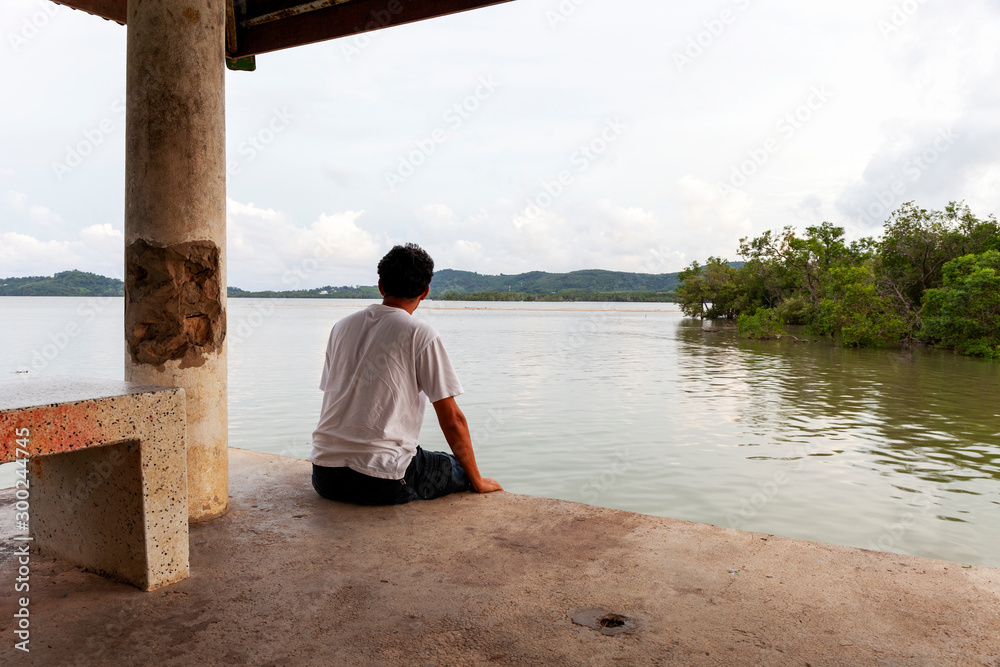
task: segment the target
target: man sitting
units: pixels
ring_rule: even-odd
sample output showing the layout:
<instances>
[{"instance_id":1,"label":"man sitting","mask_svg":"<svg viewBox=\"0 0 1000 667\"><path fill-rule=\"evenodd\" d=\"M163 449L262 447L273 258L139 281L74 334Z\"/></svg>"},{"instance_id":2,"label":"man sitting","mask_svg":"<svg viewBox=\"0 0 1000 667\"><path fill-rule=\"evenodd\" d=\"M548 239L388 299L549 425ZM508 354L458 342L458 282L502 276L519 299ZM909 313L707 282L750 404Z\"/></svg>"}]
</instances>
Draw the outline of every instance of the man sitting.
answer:
<instances>
[{"instance_id":1,"label":"man sitting","mask_svg":"<svg viewBox=\"0 0 1000 667\"><path fill-rule=\"evenodd\" d=\"M470 489L480 493L503 490L495 480L482 477L477 467L467 422L454 397L463 391L438 333L428 324L411 315L428 293L433 271L433 259L416 244L395 247L378 263L379 289L384 301L339 320L331 330L320 387L324 392L321 416L313 437L313 449L309 459L313 464L312 484L318 493L328 499L371 505L396 504L419 499L430 499ZM432 402L440 426L453 453L425 452L417 443L427 399Z\"/></svg>"}]
</instances>

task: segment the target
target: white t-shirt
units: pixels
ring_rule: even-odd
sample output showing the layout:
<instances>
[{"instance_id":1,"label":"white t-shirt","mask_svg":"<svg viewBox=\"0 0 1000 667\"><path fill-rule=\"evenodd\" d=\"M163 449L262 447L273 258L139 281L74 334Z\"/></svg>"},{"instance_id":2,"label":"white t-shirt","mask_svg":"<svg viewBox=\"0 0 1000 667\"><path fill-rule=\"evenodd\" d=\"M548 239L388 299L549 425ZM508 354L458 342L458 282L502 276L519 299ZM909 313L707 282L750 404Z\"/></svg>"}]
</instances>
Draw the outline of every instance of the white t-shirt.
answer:
<instances>
[{"instance_id":1,"label":"white t-shirt","mask_svg":"<svg viewBox=\"0 0 1000 667\"><path fill-rule=\"evenodd\" d=\"M406 469L415 454L426 403L458 395L463 391L438 333L429 325L399 308L374 304L338 321L331 330L320 387L324 392L321 415L313 437L313 450L308 460L320 466L347 467L369 476L387 479L402 479Z\"/></svg>"}]
</instances>

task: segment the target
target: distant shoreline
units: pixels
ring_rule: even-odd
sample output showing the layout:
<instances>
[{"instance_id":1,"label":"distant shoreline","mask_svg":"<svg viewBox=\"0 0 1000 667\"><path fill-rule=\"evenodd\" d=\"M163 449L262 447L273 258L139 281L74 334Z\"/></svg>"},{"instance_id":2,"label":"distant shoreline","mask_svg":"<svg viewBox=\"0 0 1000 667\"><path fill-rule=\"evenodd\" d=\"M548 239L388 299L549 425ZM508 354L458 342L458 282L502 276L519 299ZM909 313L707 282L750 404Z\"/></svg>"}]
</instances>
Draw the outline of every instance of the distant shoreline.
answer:
<instances>
[{"instance_id":1,"label":"distant shoreline","mask_svg":"<svg viewBox=\"0 0 1000 667\"><path fill-rule=\"evenodd\" d=\"M577 295L572 298L548 299L489 299L428 297L426 304L441 302L459 302L472 303L481 302L518 304L519 303L615 303L639 304L644 303L676 303L675 299L651 299L641 300L594 298L585 298L585 295ZM333 299L378 301L381 297L350 297L325 295L321 296L312 295L306 296L262 296L250 293L246 293L238 296L229 296L230 299L265 299L270 298L312 300L329 300ZM51 295L0 295L0 298L37 298L41 297L64 298L124 298L123 294L107 295L75 294L76 295L53 294ZM520 310L543 311L548 310L543 308L519 308L513 307L505 308L465 307L474 310ZM618 312L676 312L659 309L612 309ZM423 305L422 309L436 309L445 310L448 308L436 308L430 305ZM602 309L575 309L582 312L597 311ZM565 312L565 309L549 309L555 312ZM592 295L599 298L603 295ZM675 311L680 312L679 308Z\"/></svg>"},{"instance_id":2,"label":"distant shoreline","mask_svg":"<svg viewBox=\"0 0 1000 667\"><path fill-rule=\"evenodd\" d=\"M539 271L513 275L489 276L472 272L444 269L435 273L430 295L432 299L451 301L562 302L676 302L677 274L649 274L594 270L584 270L565 273L548 273ZM124 297L124 284L122 280L76 270L59 272L51 276L35 276L0 279L0 296ZM231 286L227 288L227 298L381 299L377 286L327 286L317 288L279 291L273 290L249 291Z\"/></svg>"}]
</instances>

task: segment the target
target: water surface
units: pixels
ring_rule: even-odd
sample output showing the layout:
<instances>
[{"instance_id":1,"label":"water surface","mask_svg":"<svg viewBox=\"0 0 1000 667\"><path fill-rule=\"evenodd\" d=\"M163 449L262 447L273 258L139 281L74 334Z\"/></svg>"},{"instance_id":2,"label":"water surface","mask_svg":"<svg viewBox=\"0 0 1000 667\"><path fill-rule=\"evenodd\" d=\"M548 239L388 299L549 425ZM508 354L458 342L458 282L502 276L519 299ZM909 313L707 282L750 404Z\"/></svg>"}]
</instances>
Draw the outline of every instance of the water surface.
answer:
<instances>
[{"instance_id":1,"label":"water surface","mask_svg":"<svg viewBox=\"0 0 1000 667\"><path fill-rule=\"evenodd\" d=\"M929 350L849 350L827 342L741 341L730 331L704 332L699 322L684 319L672 304L590 304L425 302L415 313L441 332L466 391L459 401L470 422L480 468L511 491L828 542L1000 567L1000 364ZM319 376L331 324L371 301L232 299L229 303L230 442L233 446L305 458L320 407ZM122 299L0 298L5 329L0 370L5 380L63 374L116 378L123 377ZM426 448L447 448L430 410L420 439Z\"/></svg>"}]
</instances>

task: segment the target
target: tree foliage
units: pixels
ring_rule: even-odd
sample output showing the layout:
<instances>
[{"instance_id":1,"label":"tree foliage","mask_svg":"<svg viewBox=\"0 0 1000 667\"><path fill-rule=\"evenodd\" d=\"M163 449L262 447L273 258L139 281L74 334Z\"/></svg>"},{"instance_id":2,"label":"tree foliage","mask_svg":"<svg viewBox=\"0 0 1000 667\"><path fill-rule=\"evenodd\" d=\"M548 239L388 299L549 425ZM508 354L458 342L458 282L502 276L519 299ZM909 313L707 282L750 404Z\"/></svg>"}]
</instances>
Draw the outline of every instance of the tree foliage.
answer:
<instances>
[{"instance_id":1,"label":"tree foliage","mask_svg":"<svg viewBox=\"0 0 1000 667\"><path fill-rule=\"evenodd\" d=\"M978 220L965 204L950 203L943 211L931 211L919 208L911 202L894 211L886 223L883 237L878 243L878 277L881 290L897 301L897 306L909 312L918 325L925 290L942 285L944 264L963 255L981 253L991 249L1000 249L1000 227L995 219Z\"/></svg>"},{"instance_id":2,"label":"tree foliage","mask_svg":"<svg viewBox=\"0 0 1000 667\"><path fill-rule=\"evenodd\" d=\"M580 301L591 302L673 302L675 298L673 292L640 292L636 291L622 292L602 292L598 293L584 292L562 292L546 294L537 294L522 292L503 292L489 291L468 293L464 292L449 292L432 298L441 300L526 302L576 302Z\"/></svg>"},{"instance_id":3,"label":"tree foliage","mask_svg":"<svg viewBox=\"0 0 1000 667\"><path fill-rule=\"evenodd\" d=\"M1000 356L1000 251L989 250L981 254L970 254L949 261L942 267L943 283L941 287L927 289L924 293L924 312L922 337L943 346L951 347L966 354L996 358Z\"/></svg>"},{"instance_id":4,"label":"tree foliage","mask_svg":"<svg viewBox=\"0 0 1000 667\"><path fill-rule=\"evenodd\" d=\"M777 338L785 334L784 321L775 309L758 307L753 315L742 313L737 318L737 332L742 336L753 339L766 339Z\"/></svg>"},{"instance_id":5,"label":"tree foliage","mask_svg":"<svg viewBox=\"0 0 1000 667\"><path fill-rule=\"evenodd\" d=\"M899 343L906 335L909 328L900 313L895 310L892 300L878 291L870 264L855 266L837 267L830 271L828 288L822 300L816 317L808 326L810 331L816 333L840 334L844 346L875 347Z\"/></svg>"},{"instance_id":6,"label":"tree foliage","mask_svg":"<svg viewBox=\"0 0 1000 667\"><path fill-rule=\"evenodd\" d=\"M124 281L91 273L73 270L56 273L52 276L37 276L0 279L0 296L88 296L93 297L124 296Z\"/></svg>"},{"instance_id":7,"label":"tree foliage","mask_svg":"<svg viewBox=\"0 0 1000 667\"><path fill-rule=\"evenodd\" d=\"M539 271L516 274L484 275L472 272L449 269L443 269L435 272L431 285L431 298L438 298L450 293L459 294L517 292L528 294L579 293L592 294L626 292L671 292L677 287L678 273L660 274L635 273L601 270L583 270L566 273L550 273Z\"/></svg>"},{"instance_id":8,"label":"tree foliage","mask_svg":"<svg viewBox=\"0 0 1000 667\"><path fill-rule=\"evenodd\" d=\"M734 319L738 313L736 301L739 293L736 282L737 269L732 264L717 257L709 257L707 263L703 266L696 261L678 275L680 283L676 291L676 299L682 311L689 316L704 319L717 319L721 318Z\"/></svg>"},{"instance_id":9,"label":"tree foliage","mask_svg":"<svg viewBox=\"0 0 1000 667\"><path fill-rule=\"evenodd\" d=\"M952 202L941 211L926 210L909 201L891 214L880 237L847 242L844 229L827 222L806 228L803 235L791 227L740 240L739 255L744 261L739 267L713 256L704 266L695 261L679 275L677 294L682 310L691 317L737 319L739 332L750 337L771 337L785 323L806 325L809 334L835 336L846 346L874 347L924 341L982 356L1000 356L1000 226L994 216L978 219L965 204Z\"/></svg>"}]
</instances>

